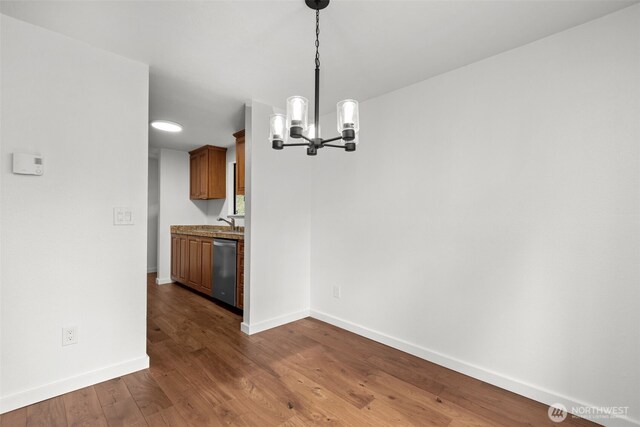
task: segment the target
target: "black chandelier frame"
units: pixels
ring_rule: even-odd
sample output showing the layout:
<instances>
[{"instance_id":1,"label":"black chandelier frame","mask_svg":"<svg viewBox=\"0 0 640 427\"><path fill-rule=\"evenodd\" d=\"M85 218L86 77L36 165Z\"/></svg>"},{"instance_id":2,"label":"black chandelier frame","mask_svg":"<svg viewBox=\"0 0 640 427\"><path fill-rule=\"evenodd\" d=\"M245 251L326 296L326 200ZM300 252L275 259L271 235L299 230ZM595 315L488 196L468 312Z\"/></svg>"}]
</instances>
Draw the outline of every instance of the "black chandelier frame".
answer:
<instances>
[{"instance_id":1,"label":"black chandelier frame","mask_svg":"<svg viewBox=\"0 0 640 427\"><path fill-rule=\"evenodd\" d=\"M307 155L312 156L317 155L317 150L324 147L338 148L343 149L348 152L352 152L356 150L356 134L354 129L344 129L341 136L325 139L317 136L320 132L319 124L320 84L319 31L319 19L320 11L329 5L330 0L305 0L306 5L310 8L316 11L316 39L315 44L316 48L315 65L315 88L314 111L314 124L316 137L312 138L305 136L303 127L292 125L289 130L289 136L294 139L302 139L307 142L293 143L285 143L281 140L273 140L272 145L272 149L281 150L285 147L300 146L307 146ZM345 144L332 144L333 142L343 140Z\"/></svg>"}]
</instances>

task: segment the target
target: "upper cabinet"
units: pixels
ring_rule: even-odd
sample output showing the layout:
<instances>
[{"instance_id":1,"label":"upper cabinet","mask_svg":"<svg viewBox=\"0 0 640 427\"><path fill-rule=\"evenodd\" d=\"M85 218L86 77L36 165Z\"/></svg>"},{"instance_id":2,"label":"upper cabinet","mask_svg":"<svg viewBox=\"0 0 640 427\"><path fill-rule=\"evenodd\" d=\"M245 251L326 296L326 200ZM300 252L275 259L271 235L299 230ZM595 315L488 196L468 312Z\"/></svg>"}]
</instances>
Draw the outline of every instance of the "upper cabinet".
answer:
<instances>
[{"instance_id":1,"label":"upper cabinet","mask_svg":"<svg viewBox=\"0 0 640 427\"><path fill-rule=\"evenodd\" d=\"M236 195L245 195L245 130L241 130L233 134L236 139Z\"/></svg>"},{"instance_id":2,"label":"upper cabinet","mask_svg":"<svg viewBox=\"0 0 640 427\"><path fill-rule=\"evenodd\" d=\"M214 199L226 199L226 148L207 145L190 152L190 198L199 200Z\"/></svg>"}]
</instances>

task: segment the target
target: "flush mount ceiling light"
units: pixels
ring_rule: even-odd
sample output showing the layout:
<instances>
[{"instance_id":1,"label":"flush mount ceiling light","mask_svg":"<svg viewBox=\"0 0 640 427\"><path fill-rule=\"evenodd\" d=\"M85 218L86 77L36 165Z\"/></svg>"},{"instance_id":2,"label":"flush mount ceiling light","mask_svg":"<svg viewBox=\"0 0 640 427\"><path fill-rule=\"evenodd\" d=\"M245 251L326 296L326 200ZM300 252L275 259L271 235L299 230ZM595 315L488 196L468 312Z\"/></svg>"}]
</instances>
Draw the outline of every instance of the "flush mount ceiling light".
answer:
<instances>
[{"instance_id":1,"label":"flush mount ceiling light","mask_svg":"<svg viewBox=\"0 0 640 427\"><path fill-rule=\"evenodd\" d=\"M164 120L155 120L151 122L151 126L156 129L168 132L180 132L182 131L182 127L183 126L178 123L173 122Z\"/></svg>"},{"instance_id":2,"label":"flush mount ceiling light","mask_svg":"<svg viewBox=\"0 0 640 427\"><path fill-rule=\"evenodd\" d=\"M270 117L270 134L269 139L272 143L273 149L280 150L288 146L307 146L307 154L311 156L316 155L319 148L326 147L342 148L349 152L355 151L359 129L358 101L347 99L337 103L337 127L341 135L327 140L320 138L319 117L319 73L320 69L319 48L319 18L320 10L326 8L329 4L329 0L305 0L306 5L316 11L316 39L315 44L316 48L315 63L315 98L314 123L308 126L308 100L301 96L293 96L287 99L287 115L275 114ZM294 143L287 143L287 130L289 138L306 140L306 142ZM342 141L342 143L331 144L336 141Z\"/></svg>"}]
</instances>

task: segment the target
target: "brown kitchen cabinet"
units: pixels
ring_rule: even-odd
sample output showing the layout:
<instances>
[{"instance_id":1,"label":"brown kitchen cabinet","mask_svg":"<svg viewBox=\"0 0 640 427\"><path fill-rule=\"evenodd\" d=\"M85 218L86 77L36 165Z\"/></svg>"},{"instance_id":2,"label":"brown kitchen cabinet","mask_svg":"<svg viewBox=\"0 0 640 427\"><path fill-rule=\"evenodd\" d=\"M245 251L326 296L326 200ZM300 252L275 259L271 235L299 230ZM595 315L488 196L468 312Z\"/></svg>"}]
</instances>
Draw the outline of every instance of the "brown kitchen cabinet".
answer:
<instances>
[{"instance_id":1,"label":"brown kitchen cabinet","mask_svg":"<svg viewBox=\"0 0 640 427\"><path fill-rule=\"evenodd\" d=\"M211 295L212 287L213 259L213 239L202 238L200 242L200 258L201 260L200 287L207 295Z\"/></svg>"},{"instance_id":2,"label":"brown kitchen cabinet","mask_svg":"<svg viewBox=\"0 0 640 427\"><path fill-rule=\"evenodd\" d=\"M207 145L190 152L190 199L197 200L218 199L222 199L226 198L226 148Z\"/></svg>"},{"instance_id":3,"label":"brown kitchen cabinet","mask_svg":"<svg viewBox=\"0 0 640 427\"><path fill-rule=\"evenodd\" d=\"M237 250L237 265L236 276L237 280L236 295L236 307L243 309L244 303L244 241L238 241Z\"/></svg>"},{"instance_id":4,"label":"brown kitchen cabinet","mask_svg":"<svg viewBox=\"0 0 640 427\"><path fill-rule=\"evenodd\" d=\"M187 273L188 269L187 262L188 262L187 257L188 252L187 249L188 242L187 241L187 236L183 235L178 235L172 234L171 239L171 276L172 280L184 283L187 279Z\"/></svg>"},{"instance_id":5,"label":"brown kitchen cabinet","mask_svg":"<svg viewBox=\"0 0 640 427\"><path fill-rule=\"evenodd\" d=\"M172 234L171 239L171 276L172 280L183 284L211 296L212 282L212 269L213 241L211 238Z\"/></svg>"},{"instance_id":6,"label":"brown kitchen cabinet","mask_svg":"<svg viewBox=\"0 0 640 427\"><path fill-rule=\"evenodd\" d=\"M171 237L171 262L170 275L172 279L177 278L178 274L179 252L178 244L179 246L179 236L172 234Z\"/></svg>"},{"instance_id":7,"label":"brown kitchen cabinet","mask_svg":"<svg viewBox=\"0 0 640 427\"><path fill-rule=\"evenodd\" d=\"M201 288L201 282L202 264L200 238L189 236L187 240L188 242L188 266L187 285L196 288Z\"/></svg>"},{"instance_id":8,"label":"brown kitchen cabinet","mask_svg":"<svg viewBox=\"0 0 640 427\"><path fill-rule=\"evenodd\" d=\"M236 139L236 174L235 178L236 184L236 195L245 195L245 130L241 130L233 134Z\"/></svg>"}]
</instances>

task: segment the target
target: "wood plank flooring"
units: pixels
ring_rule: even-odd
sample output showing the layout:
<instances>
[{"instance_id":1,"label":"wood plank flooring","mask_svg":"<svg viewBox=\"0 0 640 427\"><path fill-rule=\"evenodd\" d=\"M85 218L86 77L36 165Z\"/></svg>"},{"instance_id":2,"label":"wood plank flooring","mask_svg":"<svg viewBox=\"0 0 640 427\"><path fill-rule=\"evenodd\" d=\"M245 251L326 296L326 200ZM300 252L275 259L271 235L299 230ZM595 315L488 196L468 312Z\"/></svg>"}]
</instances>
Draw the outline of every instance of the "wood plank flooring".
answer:
<instances>
[{"instance_id":1,"label":"wood plank flooring","mask_svg":"<svg viewBox=\"0 0 640 427\"><path fill-rule=\"evenodd\" d=\"M1 427L46 426L210 426L224 425L263 426L304 426L314 424L332 424L348 426L520 426L557 425L548 419L546 406L316 320L306 319L252 336L245 336L239 329L241 317L177 285L154 285L155 276L150 274L148 282L148 316L147 347L151 362L150 369L108 381L1 415ZM597 425L570 416L562 425Z\"/></svg>"}]
</instances>

